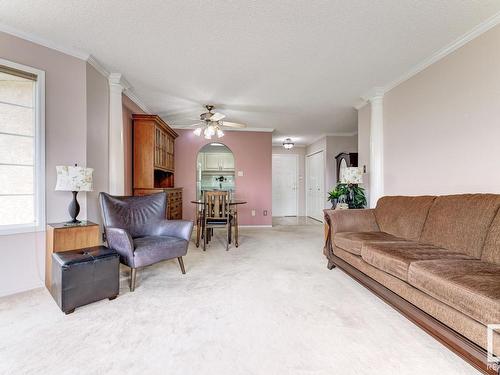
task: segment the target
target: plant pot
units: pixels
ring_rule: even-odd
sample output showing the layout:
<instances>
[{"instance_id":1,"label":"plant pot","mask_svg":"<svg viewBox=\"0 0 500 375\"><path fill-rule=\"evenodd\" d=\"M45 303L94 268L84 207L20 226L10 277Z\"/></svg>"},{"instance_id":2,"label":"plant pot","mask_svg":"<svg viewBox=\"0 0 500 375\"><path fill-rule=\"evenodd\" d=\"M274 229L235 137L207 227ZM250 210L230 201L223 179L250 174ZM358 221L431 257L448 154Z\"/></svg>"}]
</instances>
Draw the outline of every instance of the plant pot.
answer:
<instances>
[{"instance_id":1,"label":"plant pot","mask_svg":"<svg viewBox=\"0 0 500 375\"><path fill-rule=\"evenodd\" d=\"M338 202L338 199L331 199L330 201L332 205L332 209L335 209Z\"/></svg>"}]
</instances>

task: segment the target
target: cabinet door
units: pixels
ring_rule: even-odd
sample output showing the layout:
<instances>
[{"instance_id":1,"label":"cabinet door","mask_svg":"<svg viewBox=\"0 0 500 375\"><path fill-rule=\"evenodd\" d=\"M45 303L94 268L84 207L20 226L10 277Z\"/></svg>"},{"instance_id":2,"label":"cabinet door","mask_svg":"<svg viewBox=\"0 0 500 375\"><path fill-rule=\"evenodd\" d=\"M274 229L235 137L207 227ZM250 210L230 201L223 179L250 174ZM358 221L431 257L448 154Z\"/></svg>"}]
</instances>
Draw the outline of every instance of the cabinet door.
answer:
<instances>
[{"instance_id":1,"label":"cabinet door","mask_svg":"<svg viewBox=\"0 0 500 375\"><path fill-rule=\"evenodd\" d=\"M220 154L220 164L223 170L234 170L235 167L234 162L234 158L232 154L228 153L222 153L224 154Z\"/></svg>"},{"instance_id":2,"label":"cabinet door","mask_svg":"<svg viewBox=\"0 0 500 375\"><path fill-rule=\"evenodd\" d=\"M155 132L154 151L154 165L160 165L160 137L161 135L160 130L159 128L155 128Z\"/></svg>"},{"instance_id":3,"label":"cabinet door","mask_svg":"<svg viewBox=\"0 0 500 375\"><path fill-rule=\"evenodd\" d=\"M221 168L220 159L220 155L222 154L210 153L206 153L205 156L205 170L220 170Z\"/></svg>"}]
</instances>

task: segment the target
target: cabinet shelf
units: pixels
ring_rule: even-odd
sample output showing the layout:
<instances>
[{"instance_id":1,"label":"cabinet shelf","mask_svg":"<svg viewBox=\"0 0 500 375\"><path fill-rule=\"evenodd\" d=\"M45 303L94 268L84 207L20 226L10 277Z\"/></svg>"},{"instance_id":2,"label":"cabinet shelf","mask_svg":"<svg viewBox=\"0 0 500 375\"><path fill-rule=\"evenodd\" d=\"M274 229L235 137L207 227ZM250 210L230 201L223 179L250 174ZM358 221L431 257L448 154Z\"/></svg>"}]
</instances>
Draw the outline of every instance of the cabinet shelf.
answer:
<instances>
[{"instance_id":1,"label":"cabinet shelf","mask_svg":"<svg viewBox=\"0 0 500 375\"><path fill-rule=\"evenodd\" d=\"M133 114L133 147L134 151L133 172L133 185L134 195L143 195L156 193L164 190L168 196L167 219L182 219L182 188L174 188L175 160L175 139L179 135L172 129L158 115Z\"/></svg>"}]
</instances>

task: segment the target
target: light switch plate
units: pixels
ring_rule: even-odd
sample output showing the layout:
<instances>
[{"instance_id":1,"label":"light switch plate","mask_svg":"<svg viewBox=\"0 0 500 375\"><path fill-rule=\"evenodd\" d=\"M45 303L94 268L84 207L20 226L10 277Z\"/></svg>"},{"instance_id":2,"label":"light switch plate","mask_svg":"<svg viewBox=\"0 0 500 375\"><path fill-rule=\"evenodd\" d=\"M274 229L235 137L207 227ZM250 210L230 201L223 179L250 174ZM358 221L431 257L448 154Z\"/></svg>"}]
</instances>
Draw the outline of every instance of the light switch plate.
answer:
<instances>
[{"instance_id":1,"label":"light switch plate","mask_svg":"<svg viewBox=\"0 0 500 375\"><path fill-rule=\"evenodd\" d=\"M243 171L238 171L238 176L243 176L244 175Z\"/></svg>"},{"instance_id":2,"label":"light switch plate","mask_svg":"<svg viewBox=\"0 0 500 375\"><path fill-rule=\"evenodd\" d=\"M251 216L256 216L256 211L255 210L251 210Z\"/></svg>"}]
</instances>

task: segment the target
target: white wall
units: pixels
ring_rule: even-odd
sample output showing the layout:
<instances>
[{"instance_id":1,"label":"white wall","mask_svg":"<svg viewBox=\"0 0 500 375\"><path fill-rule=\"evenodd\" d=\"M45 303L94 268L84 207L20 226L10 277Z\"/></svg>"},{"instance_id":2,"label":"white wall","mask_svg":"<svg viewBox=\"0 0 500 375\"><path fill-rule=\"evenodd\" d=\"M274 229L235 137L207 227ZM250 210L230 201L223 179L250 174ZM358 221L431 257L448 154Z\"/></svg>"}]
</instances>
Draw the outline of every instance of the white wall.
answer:
<instances>
[{"instance_id":1,"label":"white wall","mask_svg":"<svg viewBox=\"0 0 500 375\"><path fill-rule=\"evenodd\" d=\"M326 136L307 146L306 151L306 156L320 151L324 151L325 161L325 185L324 189L325 195L325 208L330 208L331 204L327 200L328 193L336 184L336 161L335 156L343 152L357 152L358 146L358 138L357 134L352 136Z\"/></svg>"},{"instance_id":2,"label":"white wall","mask_svg":"<svg viewBox=\"0 0 500 375\"><path fill-rule=\"evenodd\" d=\"M440 194L474 192L500 192L500 26L496 26L456 51L390 91L384 97L384 174L385 194Z\"/></svg>"},{"instance_id":3,"label":"white wall","mask_svg":"<svg viewBox=\"0 0 500 375\"><path fill-rule=\"evenodd\" d=\"M358 166L361 168L365 167L367 172L363 174L363 184L362 186L365 190L366 197L368 203L369 201L370 166L370 129L371 111L371 107L368 102L366 105L358 110Z\"/></svg>"},{"instance_id":4,"label":"white wall","mask_svg":"<svg viewBox=\"0 0 500 375\"><path fill-rule=\"evenodd\" d=\"M299 162L298 171L299 176L298 187L298 197L299 201L298 210L298 215L303 217L306 213L305 212L305 159L306 147L295 147L290 150L286 150L281 146L272 146L272 154L294 154L298 155Z\"/></svg>"},{"instance_id":5,"label":"white wall","mask_svg":"<svg viewBox=\"0 0 500 375\"><path fill-rule=\"evenodd\" d=\"M15 62L45 71L46 81L45 93L46 103L45 110L46 148L46 214L47 222L58 222L68 219L67 207L71 199L71 192L54 192L56 177L55 165L86 164L86 67L84 61L4 33L0 32L0 57ZM0 275L0 296L37 287L43 285L44 273L45 240L44 233L0 236L0 254L3 266ZM80 194L79 199L81 207L81 218L86 218L86 194Z\"/></svg>"},{"instance_id":6,"label":"white wall","mask_svg":"<svg viewBox=\"0 0 500 375\"><path fill-rule=\"evenodd\" d=\"M94 182L94 191L86 193L87 199L87 219L94 222L101 224L102 222L98 200L98 196L99 192L108 191L109 183L108 158L109 125L109 87L108 80L87 62L86 67L86 83L87 127L86 142L87 166L94 168L93 180Z\"/></svg>"}]
</instances>

